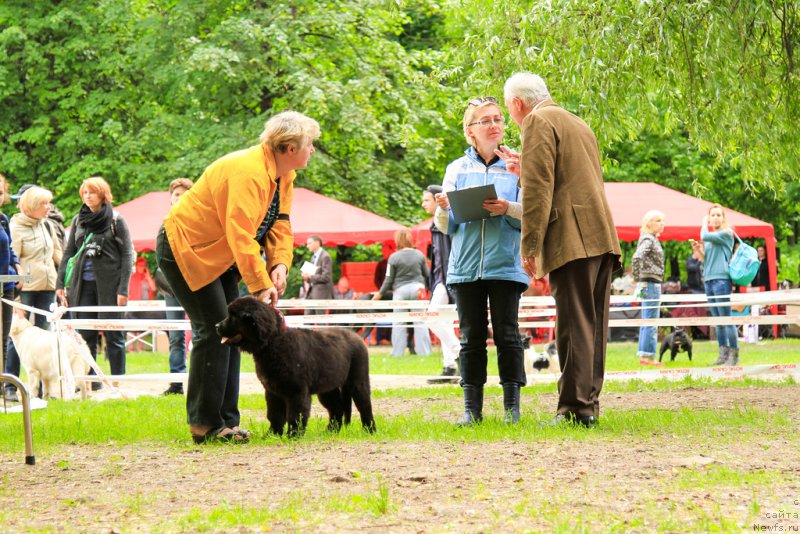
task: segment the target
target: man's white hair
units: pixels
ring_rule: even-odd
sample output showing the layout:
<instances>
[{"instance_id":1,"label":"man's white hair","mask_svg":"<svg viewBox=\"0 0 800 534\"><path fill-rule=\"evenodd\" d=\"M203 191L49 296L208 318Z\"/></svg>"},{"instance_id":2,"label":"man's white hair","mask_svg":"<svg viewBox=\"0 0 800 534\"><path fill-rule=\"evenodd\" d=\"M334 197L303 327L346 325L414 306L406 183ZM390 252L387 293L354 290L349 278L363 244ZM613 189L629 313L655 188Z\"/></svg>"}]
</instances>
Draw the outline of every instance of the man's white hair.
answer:
<instances>
[{"instance_id":1,"label":"man's white hair","mask_svg":"<svg viewBox=\"0 0 800 534\"><path fill-rule=\"evenodd\" d=\"M545 82L540 76L526 72L521 72L513 75L507 79L504 88L504 99L509 100L516 97L523 101L527 106L532 106L541 101L551 98Z\"/></svg>"}]
</instances>

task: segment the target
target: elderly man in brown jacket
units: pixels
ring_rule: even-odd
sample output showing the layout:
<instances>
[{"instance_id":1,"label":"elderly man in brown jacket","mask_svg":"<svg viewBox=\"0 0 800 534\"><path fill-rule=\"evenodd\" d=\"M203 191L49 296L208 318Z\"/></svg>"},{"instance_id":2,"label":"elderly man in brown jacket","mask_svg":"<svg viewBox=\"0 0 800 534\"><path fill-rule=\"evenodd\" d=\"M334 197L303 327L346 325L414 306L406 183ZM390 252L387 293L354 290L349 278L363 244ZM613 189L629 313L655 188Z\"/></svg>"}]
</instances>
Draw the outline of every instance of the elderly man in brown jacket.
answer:
<instances>
[{"instance_id":1,"label":"elderly man in brown jacket","mask_svg":"<svg viewBox=\"0 0 800 534\"><path fill-rule=\"evenodd\" d=\"M522 147L519 156L503 148L499 154L519 173L523 208L521 246L523 266L529 275L540 278L549 272L552 294L556 302L557 321L556 340L562 374L558 384L559 398L557 414L552 423L570 422L588 426L598 423L599 398L604 376L611 275L619 266L620 245L604 189L598 143L591 129L583 120L555 104L551 99L544 81L538 76L528 73L517 73L506 81L504 93L506 106L512 118L521 127Z\"/></svg>"}]
</instances>

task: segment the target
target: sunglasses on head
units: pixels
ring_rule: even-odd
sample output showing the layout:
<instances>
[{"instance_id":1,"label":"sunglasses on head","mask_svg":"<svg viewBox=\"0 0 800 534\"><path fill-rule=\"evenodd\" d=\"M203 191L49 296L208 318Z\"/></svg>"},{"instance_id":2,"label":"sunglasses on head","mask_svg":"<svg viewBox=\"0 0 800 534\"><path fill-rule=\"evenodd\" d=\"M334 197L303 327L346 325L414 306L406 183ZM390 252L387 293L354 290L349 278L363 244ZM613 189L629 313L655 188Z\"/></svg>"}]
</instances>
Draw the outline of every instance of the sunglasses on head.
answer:
<instances>
[{"instance_id":1,"label":"sunglasses on head","mask_svg":"<svg viewBox=\"0 0 800 534\"><path fill-rule=\"evenodd\" d=\"M480 97L469 100L469 105L478 106L485 103L492 103L497 104L498 102L495 97Z\"/></svg>"}]
</instances>

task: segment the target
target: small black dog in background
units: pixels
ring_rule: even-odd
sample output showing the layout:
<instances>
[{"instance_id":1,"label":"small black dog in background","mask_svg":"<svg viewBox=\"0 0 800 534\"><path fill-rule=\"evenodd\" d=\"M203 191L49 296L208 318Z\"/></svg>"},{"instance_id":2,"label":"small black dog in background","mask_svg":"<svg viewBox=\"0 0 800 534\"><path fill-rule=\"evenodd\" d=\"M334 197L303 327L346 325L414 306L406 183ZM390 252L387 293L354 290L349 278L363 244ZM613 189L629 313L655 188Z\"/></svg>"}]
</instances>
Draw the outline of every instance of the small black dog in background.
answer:
<instances>
[{"instance_id":1,"label":"small black dog in background","mask_svg":"<svg viewBox=\"0 0 800 534\"><path fill-rule=\"evenodd\" d=\"M660 350L659 362L661 362L663 355L667 350L669 348L671 352L671 361L674 361L678 352L686 352L690 362L692 359L692 340L684 329L680 328L676 328L673 332L666 336L662 342Z\"/></svg>"}]
</instances>

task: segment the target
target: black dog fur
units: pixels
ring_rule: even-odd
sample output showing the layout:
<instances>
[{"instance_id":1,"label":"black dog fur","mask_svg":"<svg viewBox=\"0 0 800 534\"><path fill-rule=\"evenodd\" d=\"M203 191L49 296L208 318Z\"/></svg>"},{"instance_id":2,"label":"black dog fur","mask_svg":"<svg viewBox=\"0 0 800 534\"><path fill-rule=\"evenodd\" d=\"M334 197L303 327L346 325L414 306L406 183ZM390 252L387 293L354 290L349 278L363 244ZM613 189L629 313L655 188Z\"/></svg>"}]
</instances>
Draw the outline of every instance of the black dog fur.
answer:
<instances>
[{"instance_id":1,"label":"black dog fur","mask_svg":"<svg viewBox=\"0 0 800 534\"><path fill-rule=\"evenodd\" d=\"M675 360L677 353L682 351L687 353L690 361L692 360L692 340L684 329L680 328L676 328L673 332L666 336L662 342L660 350L659 363L667 349L669 348L671 352L671 361Z\"/></svg>"},{"instance_id":2,"label":"black dog fur","mask_svg":"<svg viewBox=\"0 0 800 534\"><path fill-rule=\"evenodd\" d=\"M282 435L284 427L288 423L288 436L304 433L310 415L311 395L315 393L329 414L328 430L336 431L344 424L350 423L353 402L359 411L363 427L373 433L376 428L372 410L369 371L369 357L367 347L358 335L346 328L331 328L320 331L300 328L287 328L281 314L272 307L253 297L240 297L228 306L228 317L215 327L225 343L240 347L254 356L256 374L266 390L267 418L274 433Z\"/></svg>"}]
</instances>

